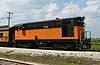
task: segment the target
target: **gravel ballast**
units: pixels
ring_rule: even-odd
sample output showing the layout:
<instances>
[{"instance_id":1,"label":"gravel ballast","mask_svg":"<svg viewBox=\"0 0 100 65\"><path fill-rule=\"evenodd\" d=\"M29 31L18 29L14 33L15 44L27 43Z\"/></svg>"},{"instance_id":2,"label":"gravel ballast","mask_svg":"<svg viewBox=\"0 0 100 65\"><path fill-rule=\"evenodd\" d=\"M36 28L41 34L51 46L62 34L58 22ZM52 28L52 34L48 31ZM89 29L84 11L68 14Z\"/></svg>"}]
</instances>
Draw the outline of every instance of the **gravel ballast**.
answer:
<instances>
[{"instance_id":1,"label":"gravel ballast","mask_svg":"<svg viewBox=\"0 0 100 65\"><path fill-rule=\"evenodd\" d=\"M31 61L36 62L42 63L42 62L46 64L49 63L47 64L52 64L53 62L54 61L58 61L57 59L61 59L62 57L63 59L61 61L65 59L66 61L66 57L67 58L71 60L73 60L73 62L80 64L80 63L89 62L97 61L98 63L100 60L100 52L87 52L73 51L65 51L51 50L47 50L33 49L28 49L16 48L12 48L0 47L0 58L2 56L3 57L7 57L11 59L16 59L16 57L18 61L19 60L28 61L26 60L33 62ZM51 61L47 59L51 59L53 61L50 62L48 61ZM26 58L24 60L21 58ZM56 58L58 58L56 59L54 60L52 59ZM86 64L84 65L88 65L90 64ZM58 64L60 65L60 63ZM99 65L99 63L97 64ZM56 63L55 65L57 65ZM92 60L89 60L90 59Z\"/></svg>"}]
</instances>

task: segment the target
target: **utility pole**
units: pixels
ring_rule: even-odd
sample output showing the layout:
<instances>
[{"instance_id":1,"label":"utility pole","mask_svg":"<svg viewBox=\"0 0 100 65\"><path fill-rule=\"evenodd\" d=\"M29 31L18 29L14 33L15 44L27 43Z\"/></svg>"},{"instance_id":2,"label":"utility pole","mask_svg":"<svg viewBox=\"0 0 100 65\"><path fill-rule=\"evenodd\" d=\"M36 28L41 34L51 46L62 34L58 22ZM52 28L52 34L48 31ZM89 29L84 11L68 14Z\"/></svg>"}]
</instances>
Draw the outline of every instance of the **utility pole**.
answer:
<instances>
[{"instance_id":1,"label":"utility pole","mask_svg":"<svg viewBox=\"0 0 100 65\"><path fill-rule=\"evenodd\" d=\"M8 19L8 25L10 28L10 20L12 19L11 14L14 14L10 12L7 12L9 16L7 17Z\"/></svg>"}]
</instances>

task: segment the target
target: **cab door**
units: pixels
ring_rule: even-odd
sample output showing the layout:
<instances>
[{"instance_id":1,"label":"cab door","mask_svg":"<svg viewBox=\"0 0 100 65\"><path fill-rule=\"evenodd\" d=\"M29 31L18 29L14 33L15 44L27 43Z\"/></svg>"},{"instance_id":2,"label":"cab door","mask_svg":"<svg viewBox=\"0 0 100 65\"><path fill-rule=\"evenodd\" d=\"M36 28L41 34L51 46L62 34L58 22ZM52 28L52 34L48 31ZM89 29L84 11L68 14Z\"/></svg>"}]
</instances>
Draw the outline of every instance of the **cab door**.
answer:
<instances>
[{"instance_id":1,"label":"cab door","mask_svg":"<svg viewBox=\"0 0 100 65\"><path fill-rule=\"evenodd\" d=\"M74 35L74 25L73 21L69 20L65 20L67 19L63 20L62 21L62 37L73 37Z\"/></svg>"}]
</instances>

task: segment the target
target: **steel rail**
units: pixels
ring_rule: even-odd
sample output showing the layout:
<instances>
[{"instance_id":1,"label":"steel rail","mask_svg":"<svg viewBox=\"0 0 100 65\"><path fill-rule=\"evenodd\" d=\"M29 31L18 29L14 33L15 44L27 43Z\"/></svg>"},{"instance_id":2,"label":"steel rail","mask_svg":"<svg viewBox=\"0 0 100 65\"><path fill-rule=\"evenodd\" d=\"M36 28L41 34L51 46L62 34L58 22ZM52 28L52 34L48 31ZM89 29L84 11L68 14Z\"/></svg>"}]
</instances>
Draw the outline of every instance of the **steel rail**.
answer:
<instances>
[{"instance_id":1,"label":"steel rail","mask_svg":"<svg viewBox=\"0 0 100 65\"><path fill-rule=\"evenodd\" d=\"M24 61L13 60L4 58L0 58L0 61L4 61L9 62L20 64L27 65L37 65L35 63L23 62Z\"/></svg>"}]
</instances>

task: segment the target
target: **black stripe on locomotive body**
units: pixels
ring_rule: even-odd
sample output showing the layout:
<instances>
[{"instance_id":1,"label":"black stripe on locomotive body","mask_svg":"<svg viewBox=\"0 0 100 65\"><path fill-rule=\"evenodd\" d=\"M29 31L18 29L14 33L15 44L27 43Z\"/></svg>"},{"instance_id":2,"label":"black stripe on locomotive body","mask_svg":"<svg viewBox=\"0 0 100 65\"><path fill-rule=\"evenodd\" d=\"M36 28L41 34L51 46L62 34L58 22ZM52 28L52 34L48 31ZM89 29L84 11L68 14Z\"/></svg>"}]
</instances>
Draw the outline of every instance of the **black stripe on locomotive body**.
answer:
<instances>
[{"instance_id":1,"label":"black stripe on locomotive body","mask_svg":"<svg viewBox=\"0 0 100 65\"><path fill-rule=\"evenodd\" d=\"M38 47L51 47L56 48L69 49L69 48L72 49L79 46L80 48L80 44L76 43L75 44L75 39L69 39L63 40L65 39L61 40L63 39L55 39L57 40L53 39L47 39L49 40L45 39L47 40L15 40L16 42L16 46L18 47L22 46L20 47L28 47L26 46L34 48L33 47L35 48ZM78 39L77 41L79 41Z\"/></svg>"},{"instance_id":2,"label":"black stripe on locomotive body","mask_svg":"<svg viewBox=\"0 0 100 65\"><path fill-rule=\"evenodd\" d=\"M28 42L67 42L65 43L71 42L75 42L77 40L73 39L42 39L44 40L40 39L39 40L14 40L17 42L21 42L22 41L23 43ZM78 39L77 41L79 41Z\"/></svg>"},{"instance_id":3,"label":"black stripe on locomotive body","mask_svg":"<svg viewBox=\"0 0 100 65\"><path fill-rule=\"evenodd\" d=\"M36 22L28 23L20 24L13 26L15 29L16 30L21 29L19 30L24 30L37 29L50 28L55 28L62 27L62 24L71 24L71 23L75 26L84 26L84 22L83 21L84 17L78 17L74 18L70 18L60 19L52 20L44 21Z\"/></svg>"}]
</instances>

